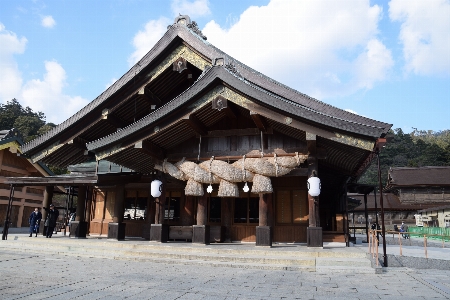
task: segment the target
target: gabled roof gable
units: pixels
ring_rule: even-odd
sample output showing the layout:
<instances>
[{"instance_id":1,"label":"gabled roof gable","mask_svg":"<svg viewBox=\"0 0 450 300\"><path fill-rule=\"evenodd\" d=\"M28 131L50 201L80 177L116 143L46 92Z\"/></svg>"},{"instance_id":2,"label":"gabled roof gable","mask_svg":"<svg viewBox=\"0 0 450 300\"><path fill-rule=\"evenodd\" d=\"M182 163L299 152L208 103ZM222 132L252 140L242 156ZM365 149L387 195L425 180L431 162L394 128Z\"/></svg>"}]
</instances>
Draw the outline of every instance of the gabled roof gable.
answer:
<instances>
[{"instance_id":1,"label":"gabled roof gable","mask_svg":"<svg viewBox=\"0 0 450 300\"><path fill-rule=\"evenodd\" d=\"M63 132L74 131L69 134L74 136L78 135L73 129L76 124L83 124L88 117L98 118L94 114L101 118L100 111L105 108L101 106L111 97L131 87L131 82L139 78L140 82L145 85L148 68L153 63L169 48L174 44L181 41L185 43L199 55L214 65L223 66L238 73L252 85L254 91L261 87L261 91L275 95L286 101L290 101L289 106L297 106L308 115L313 118L319 115L327 116L329 123L323 125L333 127L348 124L341 128L345 131L376 137L384 136L392 125L380 122L347 112L319 101L292 89L258 72L234 59L204 40L202 34L186 15L176 18L174 23L150 51L122 77L98 97L70 118L45 134L26 144L22 148L24 152L34 152L39 149L47 147L58 150L65 141L58 138ZM358 126L362 128L377 128L362 132L356 132L351 129ZM40 156L36 156L37 160L46 155L47 150Z\"/></svg>"}]
</instances>

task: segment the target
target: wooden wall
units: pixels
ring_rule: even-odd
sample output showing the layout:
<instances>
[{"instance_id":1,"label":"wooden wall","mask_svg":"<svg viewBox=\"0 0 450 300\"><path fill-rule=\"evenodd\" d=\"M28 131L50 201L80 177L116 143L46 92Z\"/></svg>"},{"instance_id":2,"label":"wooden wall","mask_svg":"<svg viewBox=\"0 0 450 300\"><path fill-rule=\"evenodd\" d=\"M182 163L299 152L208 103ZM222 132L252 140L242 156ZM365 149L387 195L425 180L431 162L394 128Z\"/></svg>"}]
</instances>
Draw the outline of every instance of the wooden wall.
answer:
<instances>
[{"instance_id":1,"label":"wooden wall","mask_svg":"<svg viewBox=\"0 0 450 300\"><path fill-rule=\"evenodd\" d=\"M42 176L28 160L22 156L18 156L14 151L16 151L14 147L19 146L10 142L11 146L0 150L0 226L3 226L6 217L7 205L9 201L10 186L5 184L4 185L5 177L17 177L38 176ZM12 227L29 227L28 218L35 207L42 208L43 194L43 187L15 187L11 217Z\"/></svg>"},{"instance_id":2,"label":"wooden wall","mask_svg":"<svg viewBox=\"0 0 450 300\"><path fill-rule=\"evenodd\" d=\"M257 224L253 225L235 225L231 226L231 240L234 241L251 242L255 242L256 240L256 228Z\"/></svg>"},{"instance_id":3,"label":"wooden wall","mask_svg":"<svg viewBox=\"0 0 450 300\"><path fill-rule=\"evenodd\" d=\"M261 146L261 138L259 134L255 135L238 135L230 136L212 137L202 136L201 145L201 153L205 154L213 152L217 154L226 155L231 153L236 156L236 152L243 154L247 153L253 150L260 150ZM306 143L297 139L284 135L279 132L274 131L270 134L264 134L263 139L264 149L283 149L286 151L296 151L303 152L307 151ZM174 147L168 151L169 156L171 155L175 156L180 153L187 157L196 157L199 149L199 138L192 138L187 141L183 142L183 145ZM240 124L239 129L245 129L255 127L251 120L249 124ZM218 126L221 124L216 124L215 128L211 130L226 130L230 133L229 128L221 128L224 126Z\"/></svg>"}]
</instances>

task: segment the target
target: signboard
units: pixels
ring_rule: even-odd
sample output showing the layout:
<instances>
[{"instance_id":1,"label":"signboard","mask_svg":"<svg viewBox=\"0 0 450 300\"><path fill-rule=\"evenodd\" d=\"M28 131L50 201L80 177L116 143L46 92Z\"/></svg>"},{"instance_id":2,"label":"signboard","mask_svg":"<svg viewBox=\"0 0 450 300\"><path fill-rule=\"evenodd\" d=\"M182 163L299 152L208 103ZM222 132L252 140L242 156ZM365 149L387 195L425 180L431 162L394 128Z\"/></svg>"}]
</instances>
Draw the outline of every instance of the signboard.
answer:
<instances>
[{"instance_id":1,"label":"signboard","mask_svg":"<svg viewBox=\"0 0 450 300\"><path fill-rule=\"evenodd\" d=\"M416 220L416 226L421 227L423 227L423 220L421 215L419 214L418 214L414 215L414 216Z\"/></svg>"}]
</instances>

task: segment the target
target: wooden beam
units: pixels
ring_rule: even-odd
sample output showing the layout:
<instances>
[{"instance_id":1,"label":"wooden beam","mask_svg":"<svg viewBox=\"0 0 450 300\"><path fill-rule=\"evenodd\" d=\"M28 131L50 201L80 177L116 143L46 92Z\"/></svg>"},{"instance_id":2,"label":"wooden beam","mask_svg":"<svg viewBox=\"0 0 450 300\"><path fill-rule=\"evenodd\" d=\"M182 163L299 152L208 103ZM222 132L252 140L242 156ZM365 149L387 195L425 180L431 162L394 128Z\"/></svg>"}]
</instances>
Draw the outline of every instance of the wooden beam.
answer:
<instances>
[{"instance_id":1,"label":"wooden beam","mask_svg":"<svg viewBox=\"0 0 450 300\"><path fill-rule=\"evenodd\" d=\"M282 177L286 177L303 176L307 176L308 174L308 168L294 168L292 171L285 175L281 176Z\"/></svg>"},{"instance_id":2,"label":"wooden beam","mask_svg":"<svg viewBox=\"0 0 450 300\"><path fill-rule=\"evenodd\" d=\"M244 103L246 108L264 117L297 129L328 139L347 145L361 149L371 151L375 144L375 139L354 137L349 135L331 131L314 126L292 118L286 115L278 113L271 109L262 106L245 98L243 100L230 97L229 101L239 105L239 103ZM237 97L241 97L239 94Z\"/></svg>"},{"instance_id":3,"label":"wooden beam","mask_svg":"<svg viewBox=\"0 0 450 300\"><path fill-rule=\"evenodd\" d=\"M191 114L182 118L183 122L186 124L198 134L198 135L205 136L208 134L207 129L200 121L195 115Z\"/></svg>"},{"instance_id":4,"label":"wooden beam","mask_svg":"<svg viewBox=\"0 0 450 300\"><path fill-rule=\"evenodd\" d=\"M242 159L244 154L246 155L246 158L256 158L267 157L269 158L274 156L273 152L278 152L278 151L271 149L270 152L264 153L261 157L261 154L249 154L247 150L246 153L239 151L218 151L202 153L203 157L197 158L199 157L191 157L192 153L183 153L167 154L168 162L176 162L184 157L187 161L198 161L196 160L205 161L210 160L212 156L214 156L214 160L233 161L237 160ZM277 153L277 157L295 157L297 153ZM298 152L299 155L306 155L306 152ZM302 150L301 148L297 150Z\"/></svg>"},{"instance_id":5,"label":"wooden beam","mask_svg":"<svg viewBox=\"0 0 450 300\"><path fill-rule=\"evenodd\" d=\"M207 134L208 137L216 137L237 136L243 136L260 135L260 129L256 128L247 128L245 129L236 129L222 130L218 130L208 131ZM273 132L272 128L267 128L269 129L263 133L267 134L273 134Z\"/></svg>"},{"instance_id":6,"label":"wooden beam","mask_svg":"<svg viewBox=\"0 0 450 300\"><path fill-rule=\"evenodd\" d=\"M226 115L228 118L233 119L237 119L238 114L229 104L227 107L222 109L222 110Z\"/></svg>"},{"instance_id":7,"label":"wooden beam","mask_svg":"<svg viewBox=\"0 0 450 300\"><path fill-rule=\"evenodd\" d=\"M137 95L142 98L144 99L152 105L161 105L162 103L161 99L154 94L150 89L144 86L139 89Z\"/></svg>"},{"instance_id":8,"label":"wooden beam","mask_svg":"<svg viewBox=\"0 0 450 300\"><path fill-rule=\"evenodd\" d=\"M143 140L138 142L134 145L135 150L136 149L140 149L144 152L157 159L162 160L165 158L165 153L164 149L150 142L150 141Z\"/></svg>"},{"instance_id":9,"label":"wooden beam","mask_svg":"<svg viewBox=\"0 0 450 300\"><path fill-rule=\"evenodd\" d=\"M71 145L79 149L83 150L87 150L86 145L88 142L88 141L83 139L79 137L75 137L67 142L68 145Z\"/></svg>"},{"instance_id":10,"label":"wooden beam","mask_svg":"<svg viewBox=\"0 0 450 300\"><path fill-rule=\"evenodd\" d=\"M117 117L111 114L111 111L108 109L104 109L102 112L102 119L106 121L112 126L117 128L118 129L124 128L126 125L126 123L124 121Z\"/></svg>"},{"instance_id":11,"label":"wooden beam","mask_svg":"<svg viewBox=\"0 0 450 300\"><path fill-rule=\"evenodd\" d=\"M267 128L267 127L264 120L263 121L263 117L257 113L253 111L250 111L250 115L252 119L255 124L259 129L261 131L265 132Z\"/></svg>"}]
</instances>

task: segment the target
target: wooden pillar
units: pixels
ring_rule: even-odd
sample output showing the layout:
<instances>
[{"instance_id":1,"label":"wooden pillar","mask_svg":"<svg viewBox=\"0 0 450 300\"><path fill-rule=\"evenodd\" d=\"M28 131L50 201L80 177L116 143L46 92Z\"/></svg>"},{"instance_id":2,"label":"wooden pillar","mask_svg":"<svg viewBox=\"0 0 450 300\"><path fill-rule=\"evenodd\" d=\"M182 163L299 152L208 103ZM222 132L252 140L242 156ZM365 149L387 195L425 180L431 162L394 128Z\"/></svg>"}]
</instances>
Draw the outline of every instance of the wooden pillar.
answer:
<instances>
[{"instance_id":1,"label":"wooden pillar","mask_svg":"<svg viewBox=\"0 0 450 300\"><path fill-rule=\"evenodd\" d=\"M367 244L369 240L369 235L368 230L369 226L368 222L368 218L367 201L367 194L364 194L364 205L365 219L366 235L366 240Z\"/></svg>"},{"instance_id":2,"label":"wooden pillar","mask_svg":"<svg viewBox=\"0 0 450 300\"><path fill-rule=\"evenodd\" d=\"M316 144L315 140L313 141L307 141L309 154L307 161L308 165L308 179L315 174L315 176L318 176L316 150ZM318 205L319 197L312 197L308 192L308 197L309 219L309 227L319 227L318 223L319 219L317 218L318 212Z\"/></svg>"},{"instance_id":3,"label":"wooden pillar","mask_svg":"<svg viewBox=\"0 0 450 300\"><path fill-rule=\"evenodd\" d=\"M256 227L256 246L261 246L272 247L272 228L268 224L268 194L264 194L260 193L259 196L259 226Z\"/></svg>"},{"instance_id":4,"label":"wooden pillar","mask_svg":"<svg viewBox=\"0 0 450 300\"><path fill-rule=\"evenodd\" d=\"M151 224L150 229L150 241L159 242L163 243L167 242L169 235L169 227L167 223L166 225L165 218L165 213L166 191L166 182L164 174L159 174L162 183L161 194L159 198L155 198L155 214L154 224Z\"/></svg>"},{"instance_id":5,"label":"wooden pillar","mask_svg":"<svg viewBox=\"0 0 450 300\"><path fill-rule=\"evenodd\" d=\"M161 220L160 222L159 217L161 215L160 210L161 210L160 206L161 208L161 202L160 204L159 199L162 197L157 197L159 198L155 198L155 224L161 224Z\"/></svg>"},{"instance_id":6,"label":"wooden pillar","mask_svg":"<svg viewBox=\"0 0 450 300\"><path fill-rule=\"evenodd\" d=\"M52 202L54 186L46 186L44 192L43 204L43 208L46 208L47 210L44 209L42 211L42 219L40 229L40 234L41 232L44 236L46 232L46 227L44 226L47 215L47 211L49 209L49 206Z\"/></svg>"},{"instance_id":7,"label":"wooden pillar","mask_svg":"<svg viewBox=\"0 0 450 300\"><path fill-rule=\"evenodd\" d=\"M155 199L155 217L154 224L162 224L164 223L165 213L166 190L166 181L163 173L161 176L161 180L162 184L161 193L160 197L156 198Z\"/></svg>"},{"instance_id":8,"label":"wooden pillar","mask_svg":"<svg viewBox=\"0 0 450 300\"><path fill-rule=\"evenodd\" d=\"M87 223L87 236L89 233L90 224L91 218L92 204L92 200L94 196L94 192L93 188L91 189L90 190L88 186L87 189L87 195L88 197L86 203L85 216L85 220Z\"/></svg>"},{"instance_id":9,"label":"wooden pillar","mask_svg":"<svg viewBox=\"0 0 450 300\"><path fill-rule=\"evenodd\" d=\"M151 195L149 195L147 205L147 213L149 224L155 224L155 201Z\"/></svg>"},{"instance_id":10,"label":"wooden pillar","mask_svg":"<svg viewBox=\"0 0 450 300\"><path fill-rule=\"evenodd\" d=\"M197 216L197 225L206 225L207 223L207 201L208 197L206 193L204 196L198 197Z\"/></svg>"},{"instance_id":11,"label":"wooden pillar","mask_svg":"<svg viewBox=\"0 0 450 300\"><path fill-rule=\"evenodd\" d=\"M154 202L153 198L149 192L147 199L146 213L145 222L142 233L142 238L147 239L145 240L150 240L150 236L151 224L153 224L155 215L154 210Z\"/></svg>"},{"instance_id":12,"label":"wooden pillar","mask_svg":"<svg viewBox=\"0 0 450 300\"><path fill-rule=\"evenodd\" d=\"M267 194L264 194L260 193L259 196L259 226L268 226L268 211Z\"/></svg>"},{"instance_id":13,"label":"wooden pillar","mask_svg":"<svg viewBox=\"0 0 450 300\"><path fill-rule=\"evenodd\" d=\"M70 227L70 237L79 238L86 238L87 228L87 224L85 221L85 209L86 197L87 187L85 186L79 186L78 189L77 205L75 221L71 222Z\"/></svg>"},{"instance_id":14,"label":"wooden pillar","mask_svg":"<svg viewBox=\"0 0 450 300\"><path fill-rule=\"evenodd\" d=\"M198 197L197 216L197 225L193 225L193 234L192 241L193 243L206 244L206 245L210 244L210 228L207 224L207 207L208 195L204 194L203 196Z\"/></svg>"},{"instance_id":15,"label":"wooden pillar","mask_svg":"<svg viewBox=\"0 0 450 300\"><path fill-rule=\"evenodd\" d=\"M124 204L125 190L123 185L116 187L115 192L114 214L113 218L113 222L108 224L108 238L116 239L121 240L125 239L125 225L127 224L123 223L124 213ZM106 200L106 194L105 197Z\"/></svg>"},{"instance_id":16,"label":"wooden pillar","mask_svg":"<svg viewBox=\"0 0 450 300\"><path fill-rule=\"evenodd\" d=\"M307 247L323 247L323 239L322 228L320 227L319 206L319 197L312 197L308 192L309 223L309 227L307 229ZM308 165L308 179L312 176L319 176L318 169L317 151L316 142L316 135L306 132L306 139L308 151L309 153L307 161Z\"/></svg>"},{"instance_id":17,"label":"wooden pillar","mask_svg":"<svg viewBox=\"0 0 450 300\"><path fill-rule=\"evenodd\" d=\"M124 186L117 186L115 190L115 196L114 211L113 222L115 223L119 223L123 222L124 214L124 201L125 193Z\"/></svg>"},{"instance_id":18,"label":"wooden pillar","mask_svg":"<svg viewBox=\"0 0 450 300\"><path fill-rule=\"evenodd\" d=\"M85 218L84 212L85 214L85 209L86 195L87 187L85 186L79 186L78 188L78 192L77 205L75 221L85 221L84 216Z\"/></svg>"},{"instance_id":19,"label":"wooden pillar","mask_svg":"<svg viewBox=\"0 0 450 300\"><path fill-rule=\"evenodd\" d=\"M52 203L53 191L53 186L47 186L45 187L43 203L43 208L45 208L49 209L49 205ZM43 220L45 220L47 216L47 211L44 209L42 212L42 216Z\"/></svg>"}]
</instances>

